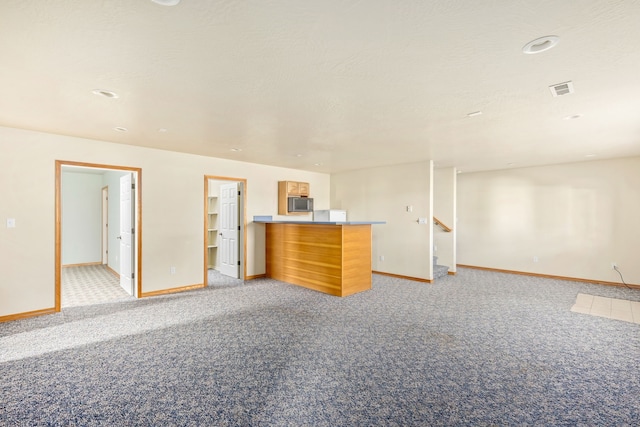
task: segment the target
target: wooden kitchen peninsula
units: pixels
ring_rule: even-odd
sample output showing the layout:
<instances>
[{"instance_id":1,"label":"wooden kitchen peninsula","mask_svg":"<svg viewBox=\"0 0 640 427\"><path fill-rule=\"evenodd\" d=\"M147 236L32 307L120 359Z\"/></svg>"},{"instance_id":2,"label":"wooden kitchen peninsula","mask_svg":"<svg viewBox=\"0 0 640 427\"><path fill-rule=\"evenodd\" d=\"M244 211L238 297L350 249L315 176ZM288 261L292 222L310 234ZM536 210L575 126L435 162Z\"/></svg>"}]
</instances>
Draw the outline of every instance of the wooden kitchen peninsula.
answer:
<instances>
[{"instance_id":1,"label":"wooden kitchen peninsula","mask_svg":"<svg viewBox=\"0 0 640 427\"><path fill-rule=\"evenodd\" d=\"M371 245L372 239L371 224L382 224L386 222L313 222L291 221L254 221L266 224L266 275L271 278L337 296L345 296L371 289L372 276Z\"/></svg>"}]
</instances>

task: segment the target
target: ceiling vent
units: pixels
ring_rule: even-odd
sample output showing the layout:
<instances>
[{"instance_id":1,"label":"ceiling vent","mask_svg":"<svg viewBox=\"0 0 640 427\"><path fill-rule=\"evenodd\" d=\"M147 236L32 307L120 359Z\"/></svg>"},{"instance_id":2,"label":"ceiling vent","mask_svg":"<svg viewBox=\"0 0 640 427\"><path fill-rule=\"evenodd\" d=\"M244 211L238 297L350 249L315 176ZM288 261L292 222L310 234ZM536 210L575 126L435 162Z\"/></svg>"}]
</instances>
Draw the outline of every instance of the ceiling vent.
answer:
<instances>
[{"instance_id":1,"label":"ceiling vent","mask_svg":"<svg viewBox=\"0 0 640 427\"><path fill-rule=\"evenodd\" d=\"M550 89L553 96L556 97L574 93L573 83L570 81L562 83L561 83L549 86L549 90Z\"/></svg>"}]
</instances>

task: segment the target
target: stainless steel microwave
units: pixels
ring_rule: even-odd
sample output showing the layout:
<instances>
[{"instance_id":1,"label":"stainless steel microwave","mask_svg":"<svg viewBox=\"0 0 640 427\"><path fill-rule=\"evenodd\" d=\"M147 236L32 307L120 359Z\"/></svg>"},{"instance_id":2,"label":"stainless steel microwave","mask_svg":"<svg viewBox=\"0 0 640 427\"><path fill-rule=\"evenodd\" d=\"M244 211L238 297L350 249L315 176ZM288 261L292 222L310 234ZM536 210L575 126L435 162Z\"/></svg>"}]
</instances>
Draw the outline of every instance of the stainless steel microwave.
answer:
<instances>
[{"instance_id":1,"label":"stainless steel microwave","mask_svg":"<svg viewBox=\"0 0 640 427\"><path fill-rule=\"evenodd\" d=\"M288 212L313 212L313 198L303 197L288 197Z\"/></svg>"}]
</instances>

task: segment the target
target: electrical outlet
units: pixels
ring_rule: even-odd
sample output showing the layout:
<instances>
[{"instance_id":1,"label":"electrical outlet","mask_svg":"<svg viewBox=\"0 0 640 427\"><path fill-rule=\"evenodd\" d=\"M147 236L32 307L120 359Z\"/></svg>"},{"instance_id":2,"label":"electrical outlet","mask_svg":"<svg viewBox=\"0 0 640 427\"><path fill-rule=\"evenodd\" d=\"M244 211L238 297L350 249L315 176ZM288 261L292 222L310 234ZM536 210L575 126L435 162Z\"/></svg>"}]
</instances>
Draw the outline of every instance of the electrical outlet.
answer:
<instances>
[{"instance_id":1,"label":"electrical outlet","mask_svg":"<svg viewBox=\"0 0 640 427\"><path fill-rule=\"evenodd\" d=\"M539 262L539 258L536 256L533 257L533 262L535 263Z\"/></svg>"},{"instance_id":2,"label":"electrical outlet","mask_svg":"<svg viewBox=\"0 0 640 427\"><path fill-rule=\"evenodd\" d=\"M384 255L380 255L379 258L380 261L383 262L384 262L385 258Z\"/></svg>"},{"instance_id":3,"label":"electrical outlet","mask_svg":"<svg viewBox=\"0 0 640 427\"><path fill-rule=\"evenodd\" d=\"M170 274L176 274L176 267L172 266L170 268Z\"/></svg>"},{"instance_id":4,"label":"electrical outlet","mask_svg":"<svg viewBox=\"0 0 640 427\"><path fill-rule=\"evenodd\" d=\"M616 262L614 261L612 261L611 264L611 269L615 270L618 267Z\"/></svg>"}]
</instances>

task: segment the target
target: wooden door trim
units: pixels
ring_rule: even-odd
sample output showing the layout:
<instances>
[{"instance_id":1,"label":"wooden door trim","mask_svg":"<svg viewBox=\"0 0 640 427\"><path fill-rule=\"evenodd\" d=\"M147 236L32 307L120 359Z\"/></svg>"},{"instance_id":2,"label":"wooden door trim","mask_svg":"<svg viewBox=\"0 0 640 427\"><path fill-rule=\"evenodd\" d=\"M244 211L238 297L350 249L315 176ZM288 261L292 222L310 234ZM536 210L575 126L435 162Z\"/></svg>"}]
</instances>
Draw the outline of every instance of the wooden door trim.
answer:
<instances>
[{"instance_id":1,"label":"wooden door trim","mask_svg":"<svg viewBox=\"0 0 640 427\"><path fill-rule=\"evenodd\" d=\"M124 171L135 172L137 177L136 182L136 221L138 225L136 241L137 245L136 255L137 261L136 279L137 295L138 299L142 294L142 168L114 165L96 164L83 162L59 160L55 160L55 274L55 312L61 312L61 174L63 166L71 166L91 168Z\"/></svg>"},{"instance_id":2,"label":"wooden door trim","mask_svg":"<svg viewBox=\"0 0 640 427\"><path fill-rule=\"evenodd\" d=\"M204 250L203 259L204 263L203 270L203 283L205 287L208 286L208 251L207 247L208 231L208 208L209 186L209 180L214 180L236 182L241 182L243 187L242 202L242 214L243 234L242 239L243 249L242 263L243 270L242 279L246 281L247 273L247 221L246 212L247 190L247 178L228 177L213 175L204 175L204 213L203 222L204 226L203 243Z\"/></svg>"}]
</instances>

